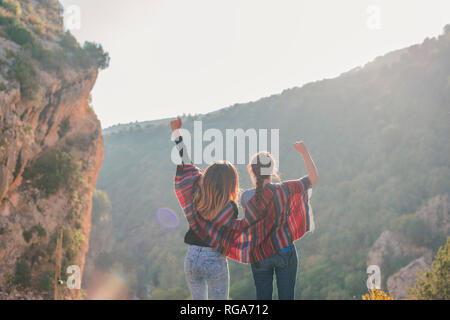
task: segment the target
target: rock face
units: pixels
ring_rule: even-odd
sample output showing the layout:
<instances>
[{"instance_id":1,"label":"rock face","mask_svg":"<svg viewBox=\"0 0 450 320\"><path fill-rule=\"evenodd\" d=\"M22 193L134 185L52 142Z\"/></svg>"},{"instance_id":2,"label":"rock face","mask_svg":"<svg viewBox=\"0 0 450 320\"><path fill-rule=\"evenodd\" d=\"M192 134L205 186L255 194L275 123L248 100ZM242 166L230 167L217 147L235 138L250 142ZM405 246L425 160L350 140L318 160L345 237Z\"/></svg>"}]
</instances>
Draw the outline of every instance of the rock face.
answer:
<instances>
[{"instance_id":1,"label":"rock face","mask_svg":"<svg viewBox=\"0 0 450 320\"><path fill-rule=\"evenodd\" d=\"M13 41L0 35L0 57L5 65L1 70L0 82L7 81L6 89L0 92L0 299L37 299L53 297L53 279L57 261L56 254L56 241L58 230L63 230L61 279L66 279L65 268L69 265L78 265L83 273L90 229L92 193L103 158L103 142L100 123L88 102L98 74L98 67L78 69L65 65L56 72L49 72L45 66L32 59L38 95L32 98L24 96L24 84L10 77L10 70L15 63L14 58L22 54L25 49ZM43 2L31 1L28 7L51 17L60 17L60 6L54 1L47 1L46 11L38 11ZM62 33L62 21L56 20L54 34L45 38L37 36L37 43L44 43L50 47L58 47L58 41L51 39ZM61 288L61 298L78 298L78 291ZM30 12L23 9L23 16Z\"/></svg>"},{"instance_id":2,"label":"rock face","mask_svg":"<svg viewBox=\"0 0 450 320\"><path fill-rule=\"evenodd\" d=\"M396 299L405 299L408 294L408 288L414 286L419 271L431 266L433 254L433 250L431 248L416 246L412 241L401 234L396 234L386 229L375 242L372 246L368 254L367 265L380 265L382 277L387 273L388 278L386 282L387 289L392 296ZM443 194L429 199L424 205L419 208L415 214L427 229L424 232L432 233L428 236L441 236L444 240L450 232L449 198L448 194ZM398 270L399 264L403 266ZM395 270L392 266L396 266Z\"/></svg>"},{"instance_id":3,"label":"rock face","mask_svg":"<svg viewBox=\"0 0 450 320\"><path fill-rule=\"evenodd\" d=\"M423 271L431 266L431 259L422 257L411 262L406 266L402 268L396 273L388 278L387 283L387 287L390 294L394 299L406 299L409 293L407 288L413 287L417 279L419 270Z\"/></svg>"},{"instance_id":4,"label":"rock face","mask_svg":"<svg viewBox=\"0 0 450 320\"><path fill-rule=\"evenodd\" d=\"M408 242L407 240L400 236L395 234L388 230L385 230L376 241L369 252L368 257L368 265L374 265L383 266L387 259L392 259L396 260L402 258L411 258L423 256L427 258L427 259L431 259L432 255L432 250L424 247L418 247Z\"/></svg>"}]
</instances>

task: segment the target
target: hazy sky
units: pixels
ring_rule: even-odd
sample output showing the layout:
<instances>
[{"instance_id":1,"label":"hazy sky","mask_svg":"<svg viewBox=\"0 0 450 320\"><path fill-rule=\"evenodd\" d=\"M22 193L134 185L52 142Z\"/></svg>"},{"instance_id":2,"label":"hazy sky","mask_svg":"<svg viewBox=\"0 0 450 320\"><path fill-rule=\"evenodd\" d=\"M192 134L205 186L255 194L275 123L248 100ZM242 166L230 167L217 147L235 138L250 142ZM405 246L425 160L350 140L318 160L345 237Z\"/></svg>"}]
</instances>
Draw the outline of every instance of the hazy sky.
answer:
<instances>
[{"instance_id":1,"label":"hazy sky","mask_svg":"<svg viewBox=\"0 0 450 320\"><path fill-rule=\"evenodd\" d=\"M334 77L357 66L362 65L387 52L421 42L426 38L440 34L445 24L450 23L450 1L446 0L326 0L143 0L62 0L64 8L80 8L80 28L71 31L81 43L87 40L100 42L112 57L110 68L101 72L93 93L94 108L104 127L119 123L150 120L186 113L204 113L234 104L251 101L320 79ZM74 11L66 11L67 21L76 22Z\"/></svg>"}]
</instances>

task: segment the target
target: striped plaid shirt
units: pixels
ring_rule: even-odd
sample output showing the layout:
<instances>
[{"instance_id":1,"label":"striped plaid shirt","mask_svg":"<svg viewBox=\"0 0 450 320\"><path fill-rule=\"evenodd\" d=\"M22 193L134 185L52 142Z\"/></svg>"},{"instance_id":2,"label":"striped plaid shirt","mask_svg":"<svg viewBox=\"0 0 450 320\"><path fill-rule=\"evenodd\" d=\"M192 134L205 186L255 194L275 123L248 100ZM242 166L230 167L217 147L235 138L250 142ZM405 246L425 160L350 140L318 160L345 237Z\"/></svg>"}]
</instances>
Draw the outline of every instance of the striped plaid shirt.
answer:
<instances>
[{"instance_id":1,"label":"striped plaid shirt","mask_svg":"<svg viewBox=\"0 0 450 320\"><path fill-rule=\"evenodd\" d=\"M200 169L183 161L183 165L178 165L175 178L175 192L181 207L192 230L213 249L226 256L241 263L253 263L258 262L275 254L299 239L306 233L314 230L314 223L309 202L311 191L311 185L307 176L297 180L286 181L279 184L267 183L262 192L262 201L258 204L254 196L248 202L243 204L244 218L236 220L233 214L235 209L231 202L211 221L205 220L196 212L193 200L193 195L197 187L197 182L202 173Z\"/></svg>"}]
</instances>

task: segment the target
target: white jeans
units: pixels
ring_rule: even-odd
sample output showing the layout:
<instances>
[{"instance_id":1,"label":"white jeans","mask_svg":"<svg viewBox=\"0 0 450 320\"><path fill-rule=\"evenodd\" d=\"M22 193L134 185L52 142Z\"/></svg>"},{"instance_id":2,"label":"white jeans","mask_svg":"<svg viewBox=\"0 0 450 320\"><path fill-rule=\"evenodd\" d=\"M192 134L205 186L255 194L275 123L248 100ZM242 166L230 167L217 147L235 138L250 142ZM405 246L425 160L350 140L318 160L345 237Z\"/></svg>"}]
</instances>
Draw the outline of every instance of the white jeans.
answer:
<instances>
[{"instance_id":1,"label":"white jeans","mask_svg":"<svg viewBox=\"0 0 450 320\"><path fill-rule=\"evenodd\" d=\"M229 275L227 258L208 247L203 247L192 245L190 245L185 260L184 267L186 278L191 294L193 300L207 300L209 296L209 300L227 300L229 292Z\"/></svg>"}]
</instances>

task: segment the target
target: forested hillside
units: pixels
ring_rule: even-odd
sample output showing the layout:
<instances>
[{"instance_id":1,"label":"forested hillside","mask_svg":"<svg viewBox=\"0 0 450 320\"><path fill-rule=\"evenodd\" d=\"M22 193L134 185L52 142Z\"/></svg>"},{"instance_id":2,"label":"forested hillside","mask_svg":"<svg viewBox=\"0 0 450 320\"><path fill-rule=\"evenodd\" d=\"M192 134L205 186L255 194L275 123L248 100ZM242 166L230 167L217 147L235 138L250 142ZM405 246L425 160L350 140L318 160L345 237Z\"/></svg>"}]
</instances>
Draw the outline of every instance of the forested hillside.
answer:
<instances>
[{"instance_id":1,"label":"forested hillside","mask_svg":"<svg viewBox=\"0 0 450 320\"><path fill-rule=\"evenodd\" d=\"M431 198L450 193L450 27L438 38L426 39L422 44L394 52L336 78L316 82L250 103L234 105L216 112L200 116L186 116L183 123L192 130L193 120L203 120L203 129L280 128L280 172L283 179L297 178L305 174L303 162L291 145L296 140L305 140L319 170L320 181L314 188L312 201L317 230L296 243L299 250L300 268L295 296L300 299L351 299L365 294L366 270L369 249L384 230L403 232L436 253L437 248L445 243L445 238L436 238L430 230L407 228L402 217L412 215ZM91 241L92 254L88 258L95 269L121 274L127 283L130 297L158 299L190 298L183 274L183 262L187 246L182 242L187 226L173 192L174 165L171 161L170 129L167 121L146 126L139 126L105 136L105 157L97 187L107 193L112 205L110 210L105 199L99 201L104 204L102 218L94 222L92 238L99 232L109 235L110 246L101 250ZM231 262L231 299L253 299L255 295L250 267ZM179 224L160 222L154 212L159 208L169 208L177 215ZM242 188L250 188L250 181L244 165L238 165ZM381 270L384 279L402 267L402 261L393 261L389 270ZM107 223L111 231L105 233ZM90 288L87 280L83 286Z\"/></svg>"}]
</instances>

